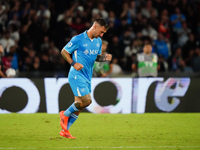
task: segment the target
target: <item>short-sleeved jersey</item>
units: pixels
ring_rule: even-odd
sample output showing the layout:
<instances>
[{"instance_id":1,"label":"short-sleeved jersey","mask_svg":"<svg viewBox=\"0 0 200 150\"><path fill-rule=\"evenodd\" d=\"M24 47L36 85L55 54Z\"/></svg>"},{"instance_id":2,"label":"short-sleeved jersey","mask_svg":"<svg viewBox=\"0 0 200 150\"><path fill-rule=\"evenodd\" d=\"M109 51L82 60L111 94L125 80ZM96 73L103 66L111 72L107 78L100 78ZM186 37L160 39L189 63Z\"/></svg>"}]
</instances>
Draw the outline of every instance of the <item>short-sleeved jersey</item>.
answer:
<instances>
[{"instance_id":1,"label":"short-sleeved jersey","mask_svg":"<svg viewBox=\"0 0 200 150\"><path fill-rule=\"evenodd\" d=\"M101 48L102 42L101 38L95 38L92 40L88 37L87 32L87 31L84 32L74 37L65 45L64 49L69 53L72 54L72 59L77 63L79 63L83 65L84 67L79 71L75 70L73 66L71 66L69 73L68 78L76 78L76 75L80 75L83 78L88 82L90 83L91 81L93 70L94 63L97 57L97 55L101 54Z\"/></svg>"}]
</instances>

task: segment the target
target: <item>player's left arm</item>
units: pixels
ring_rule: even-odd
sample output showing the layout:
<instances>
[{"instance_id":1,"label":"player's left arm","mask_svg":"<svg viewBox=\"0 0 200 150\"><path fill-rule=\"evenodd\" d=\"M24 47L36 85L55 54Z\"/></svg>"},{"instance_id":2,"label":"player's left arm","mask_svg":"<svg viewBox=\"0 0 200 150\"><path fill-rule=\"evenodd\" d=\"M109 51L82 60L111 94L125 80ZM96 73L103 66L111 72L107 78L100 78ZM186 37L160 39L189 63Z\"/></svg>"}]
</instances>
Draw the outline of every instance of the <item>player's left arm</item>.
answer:
<instances>
[{"instance_id":1,"label":"player's left arm","mask_svg":"<svg viewBox=\"0 0 200 150\"><path fill-rule=\"evenodd\" d=\"M112 59L112 55L110 54L104 54L106 55L101 54L99 55L97 55L96 61L102 62L105 61L111 61Z\"/></svg>"}]
</instances>

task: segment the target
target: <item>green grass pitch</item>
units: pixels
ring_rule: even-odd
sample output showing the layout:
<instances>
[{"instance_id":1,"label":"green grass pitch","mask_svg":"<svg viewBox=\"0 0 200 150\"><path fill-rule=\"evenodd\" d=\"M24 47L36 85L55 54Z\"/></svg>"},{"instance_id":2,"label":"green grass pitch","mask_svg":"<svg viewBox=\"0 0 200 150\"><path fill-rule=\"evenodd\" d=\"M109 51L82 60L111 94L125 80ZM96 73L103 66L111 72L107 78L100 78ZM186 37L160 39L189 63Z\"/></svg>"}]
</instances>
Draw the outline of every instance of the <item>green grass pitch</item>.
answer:
<instances>
[{"instance_id":1,"label":"green grass pitch","mask_svg":"<svg viewBox=\"0 0 200 150\"><path fill-rule=\"evenodd\" d=\"M60 121L59 114L48 114L44 113L28 114L19 114L13 113L11 114L0 114L0 149L36 149L40 150L69 149L154 149L175 149L180 150L189 149L200 149L200 113L156 113L134 114L101 114L81 113L77 121L71 126L70 133L78 139L69 139L59 136L59 132L61 129L59 122Z\"/></svg>"}]
</instances>

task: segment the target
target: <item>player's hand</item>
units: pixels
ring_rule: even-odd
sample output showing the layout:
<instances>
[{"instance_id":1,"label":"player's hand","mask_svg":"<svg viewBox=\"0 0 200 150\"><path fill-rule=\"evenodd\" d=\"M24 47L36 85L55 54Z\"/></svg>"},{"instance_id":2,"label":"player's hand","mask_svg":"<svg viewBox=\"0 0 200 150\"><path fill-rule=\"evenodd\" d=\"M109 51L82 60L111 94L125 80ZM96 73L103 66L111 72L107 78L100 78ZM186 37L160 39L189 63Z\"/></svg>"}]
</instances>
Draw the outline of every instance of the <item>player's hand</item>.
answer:
<instances>
[{"instance_id":1,"label":"player's hand","mask_svg":"<svg viewBox=\"0 0 200 150\"><path fill-rule=\"evenodd\" d=\"M80 71L84 66L83 65L79 63L75 63L74 66L74 68L78 71Z\"/></svg>"},{"instance_id":2,"label":"player's hand","mask_svg":"<svg viewBox=\"0 0 200 150\"><path fill-rule=\"evenodd\" d=\"M112 59L112 55L110 54L105 54L105 60L107 61L111 61Z\"/></svg>"}]
</instances>

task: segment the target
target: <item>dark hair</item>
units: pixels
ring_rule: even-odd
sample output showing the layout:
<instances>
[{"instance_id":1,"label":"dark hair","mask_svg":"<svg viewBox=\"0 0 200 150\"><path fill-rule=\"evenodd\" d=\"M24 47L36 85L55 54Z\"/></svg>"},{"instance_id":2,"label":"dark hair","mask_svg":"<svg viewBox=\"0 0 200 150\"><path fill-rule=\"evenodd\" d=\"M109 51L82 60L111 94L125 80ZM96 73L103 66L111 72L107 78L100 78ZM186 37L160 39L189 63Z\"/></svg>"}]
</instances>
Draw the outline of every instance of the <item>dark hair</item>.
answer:
<instances>
[{"instance_id":1,"label":"dark hair","mask_svg":"<svg viewBox=\"0 0 200 150\"><path fill-rule=\"evenodd\" d=\"M105 27L107 30L109 27L106 21L104 20L106 19L100 18L95 21L96 22L100 25Z\"/></svg>"},{"instance_id":2,"label":"dark hair","mask_svg":"<svg viewBox=\"0 0 200 150\"><path fill-rule=\"evenodd\" d=\"M6 54L6 57L11 57L9 56L13 57L13 53L10 52Z\"/></svg>"},{"instance_id":3,"label":"dark hair","mask_svg":"<svg viewBox=\"0 0 200 150\"><path fill-rule=\"evenodd\" d=\"M146 42L148 43L145 43L143 47L147 46L151 46L152 48L152 44L150 42Z\"/></svg>"}]
</instances>

